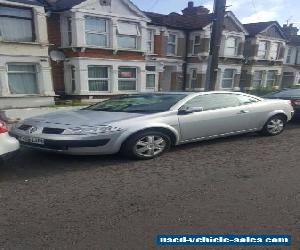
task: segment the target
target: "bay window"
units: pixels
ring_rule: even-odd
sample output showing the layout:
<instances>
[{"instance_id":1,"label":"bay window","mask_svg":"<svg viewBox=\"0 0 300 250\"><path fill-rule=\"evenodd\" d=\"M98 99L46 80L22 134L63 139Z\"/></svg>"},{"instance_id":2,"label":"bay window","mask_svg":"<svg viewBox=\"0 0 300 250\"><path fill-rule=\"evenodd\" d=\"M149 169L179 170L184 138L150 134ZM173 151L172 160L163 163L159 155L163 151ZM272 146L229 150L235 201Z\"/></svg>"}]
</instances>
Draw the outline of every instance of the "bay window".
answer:
<instances>
[{"instance_id":1,"label":"bay window","mask_svg":"<svg viewBox=\"0 0 300 250\"><path fill-rule=\"evenodd\" d=\"M131 67L119 67L118 78L118 90L121 91L136 91L137 87L137 68Z\"/></svg>"},{"instance_id":2,"label":"bay window","mask_svg":"<svg viewBox=\"0 0 300 250\"><path fill-rule=\"evenodd\" d=\"M233 87L235 71L234 69L225 69L223 74L222 83L222 88L225 89L232 89Z\"/></svg>"},{"instance_id":3,"label":"bay window","mask_svg":"<svg viewBox=\"0 0 300 250\"><path fill-rule=\"evenodd\" d=\"M224 54L227 56L236 56L238 53L238 39L234 37L228 37L225 42L225 47Z\"/></svg>"},{"instance_id":4,"label":"bay window","mask_svg":"<svg viewBox=\"0 0 300 250\"><path fill-rule=\"evenodd\" d=\"M270 57L272 60L276 60L278 57L278 55L279 43L272 43L270 47Z\"/></svg>"},{"instance_id":5,"label":"bay window","mask_svg":"<svg viewBox=\"0 0 300 250\"><path fill-rule=\"evenodd\" d=\"M197 69L191 69L191 73L190 86L191 89L195 89L197 84Z\"/></svg>"},{"instance_id":6,"label":"bay window","mask_svg":"<svg viewBox=\"0 0 300 250\"><path fill-rule=\"evenodd\" d=\"M267 79L266 81L267 87L273 87L275 85L276 81L276 77L277 71L271 70L272 71L268 71L267 74Z\"/></svg>"},{"instance_id":7,"label":"bay window","mask_svg":"<svg viewBox=\"0 0 300 250\"><path fill-rule=\"evenodd\" d=\"M194 38L193 49L193 54L196 55L200 53L201 51L200 39L200 35L196 35Z\"/></svg>"},{"instance_id":8,"label":"bay window","mask_svg":"<svg viewBox=\"0 0 300 250\"><path fill-rule=\"evenodd\" d=\"M129 22L119 22L117 31L118 33L117 37L118 41L118 48L125 49L138 49L138 38L140 35L138 24Z\"/></svg>"},{"instance_id":9,"label":"bay window","mask_svg":"<svg viewBox=\"0 0 300 250\"><path fill-rule=\"evenodd\" d=\"M147 33L147 52L150 53L154 53L154 30L148 30Z\"/></svg>"},{"instance_id":10,"label":"bay window","mask_svg":"<svg viewBox=\"0 0 300 250\"><path fill-rule=\"evenodd\" d=\"M70 16L68 19L67 17L67 35L68 45L71 46L72 44L72 20Z\"/></svg>"},{"instance_id":11,"label":"bay window","mask_svg":"<svg viewBox=\"0 0 300 250\"><path fill-rule=\"evenodd\" d=\"M108 91L109 89L109 68L104 66L88 66L88 75L89 91Z\"/></svg>"},{"instance_id":12,"label":"bay window","mask_svg":"<svg viewBox=\"0 0 300 250\"><path fill-rule=\"evenodd\" d=\"M88 17L85 17L85 34L86 44L88 45L100 47L108 47L109 35L109 33L108 20L102 18L98 18L90 16L86 16Z\"/></svg>"},{"instance_id":13,"label":"bay window","mask_svg":"<svg viewBox=\"0 0 300 250\"><path fill-rule=\"evenodd\" d=\"M37 77L36 65L32 64L8 64L8 81L9 89L11 94L38 94Z\"/></svg>"},{"instance_id":14,"label":"bay window","mask_svg":"<svg viewBox=\"0 0 300 250\"><path fill-rule=\"evenodd\" d=\"M267 58L268 44L266 41L261 41L259 42L258 55L257 53L258 58L262 59L266 59Z\"/></svg>"},{"instance_id":15,"label":"bay window","mask_svg":"<svg viewBox=\"0 0 300 250\"><path fill-rule=\"evenodd\" d=\"M32 9L15 7L11 7L0 5L0 36L3 40L7 41L24 42L34 42L33 21L33 13Z\"/></svg>"},{"instance_id":16,"label":"bay window","mask_svg":"<svg viewBox=\"0 0 300 250\"><path fill-rule=\"evenodd\" d=\"M177 38L178 37L174 34L170 34L168 37L167 53L167 55L176 55Z\"/></svg>"},{"instance_id":17,"label":"bay window","mask_svg":"<svg viewBox=\"0 0 300 250\"><path fill-rule=\"evenodd\" d=\"M263 82L263 71L255 71L253 77L253 87L261 87Z\"/></svg>"},{"instance_id":18,"label":"bay window","mask_svg":"<svg viewBox=\"0 0 300 250\"><path fill-rule=\"evenodd\" d=\"M286 61L287 64L290 64L291 63L292 51L292 47L288 47Z\"/></svg>"}]
</instances>

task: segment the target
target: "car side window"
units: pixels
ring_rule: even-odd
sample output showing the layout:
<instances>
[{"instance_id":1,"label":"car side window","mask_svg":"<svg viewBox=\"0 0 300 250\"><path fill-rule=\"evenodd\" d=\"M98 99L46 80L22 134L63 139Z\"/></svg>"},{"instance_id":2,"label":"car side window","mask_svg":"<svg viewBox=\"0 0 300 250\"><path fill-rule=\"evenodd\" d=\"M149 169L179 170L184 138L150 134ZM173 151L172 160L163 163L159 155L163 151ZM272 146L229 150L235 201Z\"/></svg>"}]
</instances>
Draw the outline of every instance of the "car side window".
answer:
<instances>
[{"instance_id":1,"label":"car side window","mask_svg":"<svg viewBox=\"0 0 300 250\"><path fill-rule=\"evenodd\" d=\"M206 95L203 95L195 97L182 106L182 109L186 109L198 107L202 107L204 111L213 110L230 107L235 107L240 105L240 102L236 95L230 94L210 94Z\"/></svg>"},{"instance_id":2,"label":"car side window","mask_svg":"<svg viewBox=\"0 0 300 250\"><path fill-rule=\"evenodd\" d=\"M257 99L253 97L244 95L237 95L238 100L239 98L240 104L241 105L247 105L259 102L260 100Z\"/></svg>"}]
</instances>

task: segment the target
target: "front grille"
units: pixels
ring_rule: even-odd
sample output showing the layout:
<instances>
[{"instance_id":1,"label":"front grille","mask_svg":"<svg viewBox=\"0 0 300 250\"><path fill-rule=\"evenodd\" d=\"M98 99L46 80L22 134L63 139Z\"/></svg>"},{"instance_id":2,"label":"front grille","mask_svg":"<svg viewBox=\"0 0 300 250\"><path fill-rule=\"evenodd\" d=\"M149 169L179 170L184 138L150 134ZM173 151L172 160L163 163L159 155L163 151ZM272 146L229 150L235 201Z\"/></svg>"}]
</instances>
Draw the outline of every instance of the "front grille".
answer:
<instances>
[{"instance_id":1,"label":"front grille","mask_svg":"<svg viewBox=\"0 0 300 250\"><path fill-rule=\"evenodd\" d=\"M27 125L23 124L19 127L17 128L20 130L27 131L28 130L33 127L31 125Z\"/></svg>"},{"instance_id":2,"label":"front grille","mask_svg":"<svg viewBox=\"0 0 300 250\"><path fill-rule=\"evenodd\" d=\"M43 128L43 129L42 133L47 134L62 134L64 131L64 129L56 128L52 128L47 127Z\"/></svg>"}]
</instances>

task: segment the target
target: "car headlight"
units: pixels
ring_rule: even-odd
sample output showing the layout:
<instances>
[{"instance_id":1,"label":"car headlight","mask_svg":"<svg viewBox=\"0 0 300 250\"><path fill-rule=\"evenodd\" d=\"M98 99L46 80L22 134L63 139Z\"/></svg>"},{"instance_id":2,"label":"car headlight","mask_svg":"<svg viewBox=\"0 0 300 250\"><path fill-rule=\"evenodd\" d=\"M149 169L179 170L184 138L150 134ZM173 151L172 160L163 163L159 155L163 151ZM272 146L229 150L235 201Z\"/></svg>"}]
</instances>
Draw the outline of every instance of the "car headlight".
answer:
<instances>
[{"instance_id":1,"label":"car headlight","mask_svg":"<svg viewBox=\"0 0 300 250\"><path fill-rule=\"evenodd\" d=\"M102 125L104 126L86 127L79 127L66 129L63 133L65 135L93 135L108 134L112 134L117 132L121 132L123 129L117 127Z\"/></svg>"}]
</instances>

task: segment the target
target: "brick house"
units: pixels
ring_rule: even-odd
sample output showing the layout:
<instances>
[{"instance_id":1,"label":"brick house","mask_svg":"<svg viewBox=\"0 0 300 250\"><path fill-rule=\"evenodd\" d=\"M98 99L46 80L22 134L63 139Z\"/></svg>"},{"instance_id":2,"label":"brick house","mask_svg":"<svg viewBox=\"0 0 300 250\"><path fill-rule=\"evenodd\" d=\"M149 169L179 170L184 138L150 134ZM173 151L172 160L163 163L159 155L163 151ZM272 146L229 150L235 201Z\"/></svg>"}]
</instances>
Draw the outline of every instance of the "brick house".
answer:
<instances>
[{"instance_id":1,"label":"brick house","mask_svg":"<svg viewBox=\"0 0 300 250\"><path fill-rule=\"evenodd\" d=\"M49 6L52 13L48 20L49 39L51 43L55 44L53 50L59 49L65 54L66 58L64 62L59 63L53 62L52 66L54 70L53 75L56 91L60 94L64 94L70 96L84 98L99 98L106 96L119 94L152 91L157 90L157 79L147 85L145 80L152 77L147 77L146 61L148 32L147 23L151 20L130 1L124 0L101 0L97 1L91 0L81 1L75 0L71 1L67 0L61 0Z\"/></svg>"},{"instance_id":2,"label":"brick house","mask_svg":"<svg viewBox=\"0 0 300 250\"><path fill-rule=\"evenodd\" d=\"M244 24L245 27L249 34L246 38L244 53L245 58L245 62L242 69L242 74L240 83L242 90L250 90L259 87L279 88L281 83L282 70L286 43L286 37L280 25L275 21L268 22L264 22Z\"/></svg>"},{"instance_id":3,"label":"brick house","mask_svg":"<svg viewBox=\"0 0 300 250\"><path fill-rule=\"evenodd\" d=\"M0 109L16 107L21 107L49 105L54 103L54 94L52 82L51 71L48 56L48 48L49 44L48 40L46 18L44 7L39 1L31 0L16 0L12 1L0 0Z\"/></svg>"},{"instance_id":4,"label":"brick house","mask_svg":"<svg viewBox=\"0 0 300 250\"><path fill-rule=\"evenodd\" d=\"M282 84L283 87L287 87L300 86L300 35L297 35L298 31L297 27L293 27L293 23L288 26L284 24L283 29L285 33L288 38L287 47L285 52L284 63L283 71Z\"/></svg>"},{"instance_id":5,"label":"brick house","mask_svg":"<svg viewBox=\"0 0 300 250\"><path fill-rule=\"evenodd\" d=\"M48 10L52 13L48 19L48 28L50 44L54 44L50 50L62 50L66 57L65 62L52 62L54 85L57 94L71 96L75 98L99 98L106 96L120 94L153 91L204 90L205 84L213 15L203 6L194 7L192 2L184 9L182 14L174 13L163 15L155 13L143 12L129 1L121 0L74 0L70 1L64 0L54 1L48 5ZM248 33L232 12L226 12L220 55L220 65L217 89L239 90L239 81L241 72L245 37Z\"/></svg>"}]
</instances>

